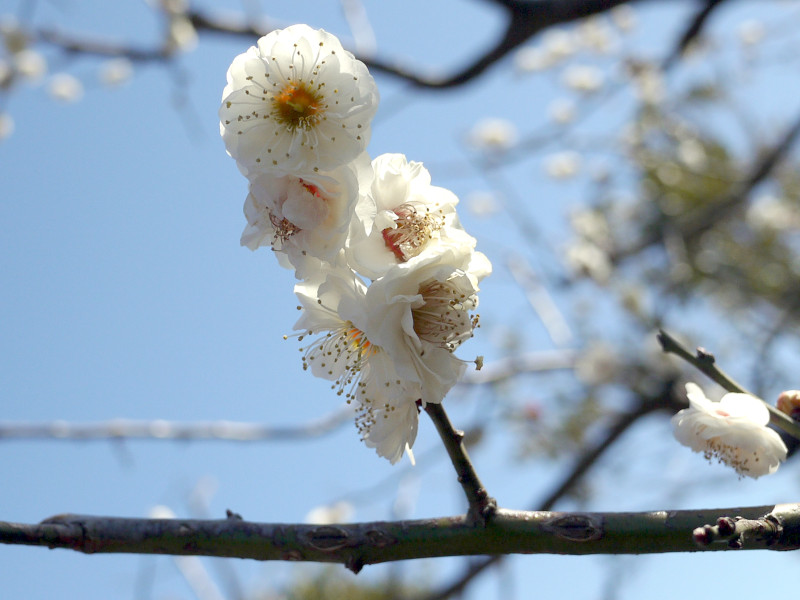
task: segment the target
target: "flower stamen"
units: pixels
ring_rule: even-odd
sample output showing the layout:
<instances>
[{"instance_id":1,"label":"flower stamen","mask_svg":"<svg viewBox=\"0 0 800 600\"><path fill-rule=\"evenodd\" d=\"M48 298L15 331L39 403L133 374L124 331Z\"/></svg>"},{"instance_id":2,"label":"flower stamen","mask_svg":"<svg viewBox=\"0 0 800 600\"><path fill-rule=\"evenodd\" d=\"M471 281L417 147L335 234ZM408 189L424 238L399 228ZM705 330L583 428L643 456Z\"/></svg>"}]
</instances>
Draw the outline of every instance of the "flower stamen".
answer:
<instances>
[{"instance_id":1,"label":"flower stamen","mask_svg":"<svg viewBox=\"0 0 800 600\"><path fill-rule=\"evenodd\" d=\"M463 342L473 336L473 330L479 325L479 315L470 315L468 311L475 310L478 301L474 295L468 296L452 281L432 280L421 285L418 292L423 298L424 304L418 308L412 309L413 327L419 338L452 352Z\"/></svg>"},{"instance_id":2,"label":"flower stamen","mask_svg":"<svg viewBox=\"0 0 800 600\"><path fill-rule=\"evenodd\" d=\"M395 221L396 227L383 229L382 234L386 247L393 252L398 261L404 262L421 253L425 246L431 239L434 233L445 225L444 215L433 213L426 207L423 214L412 203L405 203L392 210L397 216Z\"/></svg>"},{"instance_id":3,"label":"flower stamen","mask_svg":"<svg viewBox=\"0 0 800 600\"><path fill-rule=\"evenodd\" d=\"M298 130L310 131L319 123L322 118L325 106L323 96L310 88L305 82L296 81L290 83L279 93L271 97L272 105L272 114L279 122L285 124L291 132Z\"/></svg>"}]
</instances>

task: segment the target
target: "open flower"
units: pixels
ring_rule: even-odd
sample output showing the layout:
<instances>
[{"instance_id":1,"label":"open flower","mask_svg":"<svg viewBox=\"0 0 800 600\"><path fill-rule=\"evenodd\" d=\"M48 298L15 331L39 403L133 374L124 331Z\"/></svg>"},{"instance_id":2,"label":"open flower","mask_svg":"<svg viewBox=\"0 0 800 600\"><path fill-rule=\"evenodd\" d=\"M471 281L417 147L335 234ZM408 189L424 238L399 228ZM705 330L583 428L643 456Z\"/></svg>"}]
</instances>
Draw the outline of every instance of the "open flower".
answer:
<instances>
[{"instance_id":1,"label":"open flower","mask_svg":"<svg viewBox=\"0 0 800 600\"><path fill-rule=\"evenodd\" d=\"M364 284L349 270L329 268L327 273L297 284L294 288L303 312L294 329L301 331L300 341L310 340L302 349L304 369L309 369L316 376L333 381L333 389L355 407L357 428L366 444L394 463L414 444L417 428L416 411L412 416L411 409L422 394L418 379L405 380L401 373L413 372L413 367L402 364L404 354L396 349L378 344L367 315L375 311L368 298Z\"/></svg>"},{"instance_id":2,"label":"open flower","mask_svg":"<svg viewBox=\"0 0 800 600\"><path fill-rule=\"evenodd\" d=\"M332 171L300 177L294 175L264 172L251 179L248 196L245 203L244 212L248 223L241 237L241 244L253 250L263 246L271 247L274 251L285 254L296 271L297 277L302 279L322 261L332 263L344 247L359 192L355 162ZM363 154L367 168L370 160Z\"/></svg>"},{"instance_id":3,"label":"open flower","mask_svg":"<svg viewBox=\"0 0 800 600\"><path fill-rule=\"evenodd\" d=\"M344 49L336 37L322 30L314 30L306 25L294 25L282 30L276 30L258 40L257 45L235 58L229 69L220 110L220 131L228 151L247 177L264 170L301 173L331 170L350 161L364 151L370 136L370 124L379 104L377 88L365 65Z\"/></svg>"},{"instance_id":4,"label":"open flower","mask_svg":"<svg viewBox=\"0 0 800 600\"><path fill-rule=\"evenodd\" d=\"M715 458L735 469L739 476L757 477L775 472L787 454L787 448L777 433L766 426L769 421L769 412L762 401L750 395L741 393L727 393L718 403L707 399L700 387L693 383L686 383L686 389L690 404L690 408L679 411L672 419L675 437L682 444L697 452L703 452L707 459Z\"/></svg>"},{"instance_id":5,"label":"open flower","mask_svg":"<svg viewBox=\"0 0 800 600\"><path fill-rule=\"evenodd\" d=\"M371 284L366 295L369 301L369 326L373 341L387 349L395 360L398 375L406 382L417 382L420 386L421 402L439 403L458 380L466 368L466 363L453 355L454 350L472 336L479 319L474 313L478 303L478 281L490 272L491 266L483 254L444 246L440 252L426 253L394 267L381 278Z\"/></svg>"},{"instance_id":6,"label":"open flower","mask_svg":"<svg viewBox=\"0 0 800 600\"><path fill-rule=\"evenodd\" d=\"M391 267L404 262L439 244L450 244L471 250L475 245L475 239L466 233L459 223L455 208L458 198L447 189L431 185L430 175L420 162L408 161L403 154L383 154L373 161L374 178L368 196L362 199L357 207L348 248L348 261L359 274L374 280L385 274Z\"/></svg>"}]
</instances>

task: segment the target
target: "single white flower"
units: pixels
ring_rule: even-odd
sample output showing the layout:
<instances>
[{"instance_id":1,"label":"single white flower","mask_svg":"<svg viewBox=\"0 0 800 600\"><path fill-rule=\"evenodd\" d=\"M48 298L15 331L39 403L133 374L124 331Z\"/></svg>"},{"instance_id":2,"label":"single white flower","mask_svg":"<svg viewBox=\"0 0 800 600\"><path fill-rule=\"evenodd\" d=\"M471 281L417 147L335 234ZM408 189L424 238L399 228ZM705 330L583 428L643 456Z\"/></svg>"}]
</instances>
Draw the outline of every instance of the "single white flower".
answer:
<instances>
[{"instance_id":1,"label":"single white flower","mask_svg":"<svg viewBox=\"0 0 800 600\"><path fill-rule=\"evenodd\" d=\"M355 512L355 509L352 504L346 501L339 501L331 505L324 505L315 507L305 516L305 523L325 525L345 523L351 520Z\"/></svg>"},{"instance_id":2,"label":"single white flower","mask_svg":"<svg viewBox=\"0 0 800 600\"><path fill-rule=\"evenodd\" d=\"M1 141L11 136L14 130L14 121L12 117L7 113L0 112L0 141Z\"/></svg>"},{"instance_id":3,"label":"single white flower","mask_svg":"<svg viewBox=\"0 0 800 600\"><path fill-rule=\"evenodd\" d=\"M360 275L376 280L392 267L408 260L440 244L450 244L471 249L475 247L475 239L462 229L456 213L457 197L447 189L431 185L430 175L420 162L408 161L403 154L383 154L373 161L374 178L368 195L360 199L352 225L347 250L348 262Z\"/></svg>"},{"instance_id":4,"label":"single white flower","mask_svg":"<svg viewBox=\"0 0 800 600\"><path fill-rule=\"evenodd\" d=\"M377 88L365 65L344 49L336 37L322 30L314 30L306 25L295 25L282 30L277 30L259 39L257 45L235 58L228 72L220 112L220 130L228 152L234 158L245 175L265 170L300 173L332 170L351 161L365 150L370 136L370 125L378 104Z\"/></svg>"},{"instance_id":5,"label":"single white flower","mask_svg":"<svg viewBox=\"0 0 800 600\"><path fill-rule=\"evenodd\" d=\"M674 434L679 442L697 452L702 452L708 459L715 458L735 469L739 476L757 477L775 472L787 454L787 449L777 432L768 428L769 412L763 402L751 395L740 393L726 393L719 402L710 401L695 383L686 383L686 391L691 407L679 411L672 419Z\"/></svg>"},{"instance_id":6,"label":"single white flower","mask_svg":"<svg viewBox=\"0 0 800 600\"><path fill-rule=\"evenodd\" d=\"M248 223L241 237L241 244L253 250L261 246L271 246L273 250L286 254L289 262L297 271L297 278L305 278L309 259L315 259L331 263L344 248L355 206L359 195L358 170L355 164L349 164L333 171L300 177L289 174L262 173L251 179L248 196L245 203L244 212ZM369 168L369 159L363 154L365 166Z\"/></svg>"},{"instance_id":7,"label":"single white flower","mask_svg":"<svg viewBox=\"0 0 800 600\"><path fill-rule=\"evenodd\" d=\"M468 136L469 142L477 149L487 152L502 152L506 151L516 144L518 137L517 128L512 122L506 119L498 118L487 118L480 121L473 127Z\"/></svg>"},{"instance_id":8,"label":"single white flower","mask_svg":"<svg viewBox=\"0 0 800 600\"><path fill-rule=\"evenodd\" d=\"M471 337L478 324L478 316L473 314L478 304L478 282L491 271L491 265L483 254L443 245L438 251L423 254L393 267L382 277L371 284L366 293L369 309L367 326L373 341L385 349L395 361L395 368L403 381L419 383L421 390L421 402L439 403L460 378L466 368L466 363L453 355L454 350Z\"/></svg>"},{"instance_id":9,"label":"single white flower","mask_svg":"<svg viewBox=\"0 0 800 600\"><path fill-rule=\"evenodd\" d=\"M19 51L13 54L12 58L15 70L23 78L35 83L39 81L45 74L47 70L47 63L45 58L40 52L27 48Z\"/></svg>"},{"instance_id":10,"label":"single white flower","mask_svg":"<svg viewBox=\"0 0 800 600\"><path fill-rule=\"evenodd\" d=\"M581 165L581 156L577 152L571 151L563 151L551 155L545 158L545 170L549 176L555 179L568 179L574 177L579 172Z\"/></svg>"},{"instance_id":11,"label":"single white flower","mask_svg":"<svg viewBox=\"0 0 800 600\"><path fill-rule=\"evenodd\" d=\"M418 380L405 380L401 373L414 373L413 367L402 363L406 358L401 349L378 345L368 315L374 311L364 285L350 270L329 268L318 275L295 286L295 292L301 304L302 315L293 328L300 331L299 340L310 340L308 344L300 349L303 354L303 369L309 369L316 376L333 381L332 388L356 409L356 425L364 441L394 463L413 442L416 435L416 422L410 418L408 407L423 397ZM382 336L386 342L393 343L387 336Z\"/></svg>"},{"instance_id":12,"label":"single white flower","mask_svg":"<svg viewBox=\"0 0 800 600\"><path fill-rule=\"evenodd\" d=\"M587 65L572 65L564 71L562 78L563 84L569 88L581 93L590 94L599 91L602 87L604 83L604 74L599 68Z\"/></svg>"},{"instance_id":13,"label":"single white flower","mask_svg":"<svg viewBox=\"0 0 800 600\"><path fill-rule=\"evenodd\" d=\"M104 85L111 87L121 85L127 82L133 76L133 64L128 58L115 58L104 63L101 67L99 78Z\"/></svg>"},{"instance_id":14,"label":"single white flower","mask_svg":"<svg viewBox=\"0 0 800 600\"><path fill-rule=\"evenodd\" d=\"M79 79L72 75L67 73L56 73L50 80L48 87L48 92L50 96L57 100L64 102L76 102L82 98L84 91L83 85Z\"/></svg>"}]
</instances>

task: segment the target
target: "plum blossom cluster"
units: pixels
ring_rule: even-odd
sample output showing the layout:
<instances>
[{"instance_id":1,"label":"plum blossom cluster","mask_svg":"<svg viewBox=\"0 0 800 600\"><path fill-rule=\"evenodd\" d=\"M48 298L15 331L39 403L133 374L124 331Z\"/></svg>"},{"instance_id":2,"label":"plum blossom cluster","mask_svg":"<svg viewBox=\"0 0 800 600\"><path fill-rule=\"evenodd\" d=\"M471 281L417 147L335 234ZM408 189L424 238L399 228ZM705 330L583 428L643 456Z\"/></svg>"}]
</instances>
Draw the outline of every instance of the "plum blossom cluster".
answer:
<instances>
[{"instance_id":1,"label":"plum blossom cluster","mask_svg":"<svg viewBox=\"0 0 800 600\"><path fill-rule=\"evenodd\" d=\"M240 242L252 250L265 247L274 251L281 265L294 270L300 316L294 327L299 332L303 369L332 382L332 388L354 407L357 430L366 444L393 463L411 451L417 432L419 408L427 403L440 403L468 365L453 353L477 327L478 284L492 270L488 259L475 249L475 239L462 228L456 212L457 197L446 189L432 185L430 175L423 165L400 154L385 154L371 159L366 150L379 100L378 90L365 65L345 50L334 35L299 24L265 35L231 63L219 113L221 134L228 152L250 183L244 209L247 223Z\"/></svg>"},{"instance_id":2,"label":"plum blossom cluster","mask_svg":"<svg viewBox=\"0 0 800 600\"><path fill-rule=\"evenodd\" d=\"M779 435L768 427L769 413L764 403L751 395L740 393L728 393L718 402L710 401L695 383L686 383L686 390L690 408L679 411L672 419L675 437L682 444L704 454L707 459L715 458L733 468L740 477L747 476L754 478L775 472L787 456L787 448Z\"/></svg>"}]
</instances>

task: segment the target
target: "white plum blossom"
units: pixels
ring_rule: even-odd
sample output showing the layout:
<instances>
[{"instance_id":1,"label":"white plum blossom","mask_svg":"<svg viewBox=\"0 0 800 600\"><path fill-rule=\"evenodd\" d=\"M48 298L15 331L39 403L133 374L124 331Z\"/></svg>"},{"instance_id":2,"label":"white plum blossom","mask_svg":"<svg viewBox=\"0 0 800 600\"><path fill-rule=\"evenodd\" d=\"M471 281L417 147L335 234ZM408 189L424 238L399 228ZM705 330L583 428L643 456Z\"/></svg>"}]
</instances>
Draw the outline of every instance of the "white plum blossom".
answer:
<instances>
[{"instance_id":1,"label":"white plum blossom","mask_svg":"<svg viewBox=\"0 0 800 600\"><path fill-rule=\"evenodd\" d=\"M295 25L285 29L274 31L258 40L257 45L235 58L229 69L220 110L220 130L228 152L236 161L243 173L248 176L254 171L274 169L283 172L307 173L332 170L351 161L364 151L370 136L370 125L378 105L378 90L365 65L344 49L336 37L322 30L314 30L306 25Z\"/></svg>"},{"instance_id":2,"label":"white plum blossom","mask_svg":"<svg viewBox=\"0 0 800 600\"><path fill-rule=\"evenodd\" d=\"M307 262L317 260L332 263L344 248L359 193L357 170L354 163L339 168L331 172L299 176L288 174L261 173L251 179L244 210L248 223L241 237L241 244L253 250L261 246L272 247L274 251L286 254L289 262L297 271L297 278L305 277ZM367 167L369 162L365 156Z\"/></svg>"},{"instance_id":3,"label":"white plum blossom","mask_svg":"<svg viewBox=\"0 0 800 600\"><path fill-rule=\"evenodd\" d=\"M83 85L79 79L72 75L67 73L56 73L50 80L47 89L50 96L56 100L69 103L78 101L82 98L84 91Z\"/></svg>"},{"instance_id":4,"label":"white plum blossom","mask_svg":"<svg viewBox=\"0 0 800 600\"><path fill-rule=\"evenodd\" d=\"M310 369L314 375L334 382L332 388L356 408L356 427L364 440L373 440L368 444L393 462L399 459L405 449L413 444L416 433L416 423L409 421L407 408L423 395L418 381L405 381L400 373L414 372L413 366L402 363L404 353L395 348L377 345L368 317L372 309L365 285L352 273L342 269L330 269L324 275L296 284L295 293L300 301L303 313L294 328L301 331L300 341L311 339L302 349L304 369ZM390 422L397 426L404 425L406 429L392 434L384 429L372 434L377 422L381 428L399 407L406 417L398 421L392 418ZM397 441L399 447L389 446L388 439ZM383 340L392 343L390 339L383 335ZM381 442L376 442L374 436L379 436Z\"/></svg>"},{"instance_id":5,"label":"white plum blossom","mask_svg":"<svg viewBox=\"0 0 800 600\"><path fill-rule=\"evenodd\" d=\"M453 355L453 351L473 335L479 319L473 313L478 304L478 282L491 271L491 265L484 255L450 246L442 246L439 251L427 253L395 266L382 277L371 284L366 293L370 306L368 326L373 340L387 350L396 361L397 374L406 382L419 382L422 403L440 403L446 394L456 383L466 368L466 363Z\"/></svg>"},{"instance_id":6,"label":"white plum blossom","mask_svg":"<svg viewBox=\"0 0 800 600\"><path fill-rule=\"evenodd\" d=\"M487 118L478 122L472 129L469 134L468 139L471 144L478 149L487 152L501 153L508 150L516 144L518 139L517 127L509 120L501 118Z\"/></svg>"},{"instance_id":7,"label":"white plum blossom","mask_svg":"<svg viewBox=\"0 0 800 600\"><path fill-rule=\"evenodd\" d=\"M455 208L459 198L447 189L431 185L431 176L421 163L409 161L401 154L383 154L373 161L374 178L369 193L357 206L347 250L348 259L353 269L365 277L376 280L394 266L420 254L429 248L445 243L471 249L475 247L475 239L467 234L460 225Z\"/></svg>"},{"instance_id":8,"label":"white plum blossom","mask_svg":"<svg viewBox=\"0 0 800 600\"><path fill-rule=\"evenodd\" d=\"M750 395L741 393L726 393L719 402L710 401L695 383L686 383L686 391L691 407L679 411L672 419L674 434L679 442L697 452L703 453L708 460L715 458L735 469L738 475L755 478L775 472L787 454L787 449L780 437L774 430L768 428L769 412L762 401Z\"/></svg>"}]
</instances>

